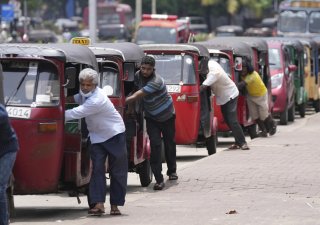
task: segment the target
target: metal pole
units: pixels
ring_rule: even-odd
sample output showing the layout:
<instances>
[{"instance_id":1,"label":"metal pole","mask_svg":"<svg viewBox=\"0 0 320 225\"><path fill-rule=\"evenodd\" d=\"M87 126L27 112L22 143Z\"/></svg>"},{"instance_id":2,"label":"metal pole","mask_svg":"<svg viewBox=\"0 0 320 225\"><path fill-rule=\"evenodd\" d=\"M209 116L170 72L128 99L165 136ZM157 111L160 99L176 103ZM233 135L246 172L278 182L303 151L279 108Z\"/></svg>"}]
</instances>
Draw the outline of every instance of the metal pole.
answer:
<instances>
[{"instance_id":1,"label":"metal pole","mask_svg":"<svg viewBox=\"0 0 320 225\"><path fill-rule=\"evenodd\" d=\"M28 1L24 0L24 36L27 35L27 2ZM23 37L26 38L28 37Z\"/></svg>"},{"instance_id":2,"label":"metal pole","mask_svg":"<svg viewBox=\"0 0 320 225\"><path fill-rule=\"evenodd\" d=\"M97 18L97 14L96 16L97 11L97 7L96 0L89 0L89 29L91 42L94 43L96 42L96 34Z\"/></svg>"},{"instance_id":3,"label":"metal pole","mask_svg":"<svg viewBox=\"0 0 320 225\"><path fill-rule=\"evenodd\" d=\"M136 0L135 15L136 24L135 25L135 29L136 31L137 27L141 20L142 14L142 0Z\"/></svg>"},{"instance_id":4,"label":"metal pole","mask_svg":"<svg viewBox=\"0 0 320 225\"><path fill-rule=\"evenodd\" d=\"M151 12L152 10L152 14L156 14L156 0L152 0L152 9Z\"/></svg>"}]
</instances>

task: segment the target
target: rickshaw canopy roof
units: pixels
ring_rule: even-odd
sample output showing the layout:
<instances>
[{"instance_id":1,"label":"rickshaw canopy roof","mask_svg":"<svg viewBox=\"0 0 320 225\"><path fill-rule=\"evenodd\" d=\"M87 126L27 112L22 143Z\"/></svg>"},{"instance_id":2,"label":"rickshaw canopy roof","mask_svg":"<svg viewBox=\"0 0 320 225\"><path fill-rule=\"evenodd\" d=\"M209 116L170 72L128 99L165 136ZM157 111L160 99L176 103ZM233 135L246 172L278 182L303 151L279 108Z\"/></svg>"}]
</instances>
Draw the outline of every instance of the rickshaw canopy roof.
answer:
<instances>
[{"instance_id":1,"label":"rickshaw canopy roof","mask_svg":"<svg viewBox=\"0 0 320 225\"><path fill-rule=\"evenodd\" d=\"M202 57L209 58L210 56L208 49L204 46L200 44L192 43L187 43L183 44L149 44L139 45L141 46L143 50L148 51L152 50L157 51L189 51L197 53L200 57Z\"/></svg>"},{"instance_id":2,"label":"rickshaw canopy roof","mask_svg":"<svg viewBox=\"0 0 320 225\"><path fill-rule=\"evenodd\" d=\"M37 56L49 58L55 58L59 60L63 61L67 63L79 63L88 65L96 69L98 68L97 63L95 56L89 48L85 46L73 44L66 43L64 44L0 44L0 55L12 55L10 54L18 55L24 57Z\"/></svg>"},{"instance_id":3,"label":"rickshaw canopy roof","mask_svg":"<svg viewBox=\"0 0 320 225\"><path fill-rule=\"evenodd\" d=\"M122 43L96 43L90 46L89 47L93 53L97 56L100 56L113 55L121 57L123 61L130 62L140 62L142 58L144 55L143 49L138 45L134 43L124 42Z\"/></svg>"},{"instance_id":4,"label":"rickshaw canopy roof","mask_svg":"<svg viewBox=\"0 0 320 225\"><path fill-rule=\"evenodd\" d=\"M230 39L229 42L243 42L247 44L253 48L255 48L259 51L263 51L267 52L268 51L268 47L267 42L263 39L259 37L254 37L250 36L248 37L244 36L240 36L241 37L221 37L219 38L226 40L224 41L228 41L228 39Z\"/></svg>"},{"instance_id":5,"label":"rickshaw canopy roof","mask_svg":"<svg viewBox=\"0 0 320 225\"><path fill-rule=\"evenodd\" d=\"M287 45L291 45L292 46L296 49L301 52L305 51L304 50L303 44L297 39L290 37L272 37L265 39L268 40L278 40Z\"/></svg>"},{"instance_id":6,"label":"rickshaw canopy roof","mask_svg":"<svg viewBox=\"0 0 320 225\"><path fill-rule=\"evenodd\" d=\"M234 55L239 56L243 56L247 57L252 58L253 53L251 47L245 43L241 42L236 42L232 40L227 38L225 41L224 38L215 38L204 42L198 42L201 44L205 46L206 48L211 49L223 50L228 51L232 51Z\"/></svg>"}]
</instances>

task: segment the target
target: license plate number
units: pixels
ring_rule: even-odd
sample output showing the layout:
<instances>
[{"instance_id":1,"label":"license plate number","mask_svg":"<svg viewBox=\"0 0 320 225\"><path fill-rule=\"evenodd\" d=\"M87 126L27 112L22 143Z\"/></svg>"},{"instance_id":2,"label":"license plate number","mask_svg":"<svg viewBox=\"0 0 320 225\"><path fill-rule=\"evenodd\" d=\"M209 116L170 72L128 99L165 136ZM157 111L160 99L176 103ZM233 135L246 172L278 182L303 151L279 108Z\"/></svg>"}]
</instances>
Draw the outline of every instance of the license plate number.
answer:
<instances>
[{"instance_id":1,"label":"license plate number","mask_svg":"<svg viewBox=\"0 0 320 225\"><path fill-rule=\"evenodd\" d=\"M166 85L167 89L168 92L173 93L180 93L181 91L181 86L179 85Z\"/></svg>"},{"instance_id":2,"label":"license plate number","mask_svg":"<svg viewBox=\"0 0 320 225\"><path fill-rule=\"evenodd\" d=\"M9 116L9 117L14 118L20 118L29 119L31 115L31 110L30 108L16 107L6 107L7 112Z\"/></svg>"}]
</instances>

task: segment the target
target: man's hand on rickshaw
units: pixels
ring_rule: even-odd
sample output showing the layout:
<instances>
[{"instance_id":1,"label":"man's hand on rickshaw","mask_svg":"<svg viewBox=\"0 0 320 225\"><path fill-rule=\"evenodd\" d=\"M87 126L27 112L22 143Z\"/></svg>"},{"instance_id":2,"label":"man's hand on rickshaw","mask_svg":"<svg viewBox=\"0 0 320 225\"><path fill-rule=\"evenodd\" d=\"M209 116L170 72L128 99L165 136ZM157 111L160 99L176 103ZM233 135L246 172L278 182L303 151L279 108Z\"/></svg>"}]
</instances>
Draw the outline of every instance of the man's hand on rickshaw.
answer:
<instances>
[{"instance_id":1,"label":"man's hand on rickshaw","mask_svg":"<svg viewBox=\"0 0 320 225\"><path fill-rule=\"evenodd\" d=\"M200 92L202 92L206 90L207 90L208 86L202 84L200 87Z\"/></svg>"}]
</instances>

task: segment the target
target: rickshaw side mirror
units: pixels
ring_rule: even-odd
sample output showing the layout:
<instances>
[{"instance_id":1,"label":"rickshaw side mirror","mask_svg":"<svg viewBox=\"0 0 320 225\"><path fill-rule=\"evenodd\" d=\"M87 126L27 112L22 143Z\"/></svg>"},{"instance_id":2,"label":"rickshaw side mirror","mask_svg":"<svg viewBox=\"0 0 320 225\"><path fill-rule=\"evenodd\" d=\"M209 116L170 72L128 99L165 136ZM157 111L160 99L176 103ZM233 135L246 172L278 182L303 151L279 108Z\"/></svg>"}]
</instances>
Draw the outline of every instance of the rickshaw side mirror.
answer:
<instances>
[{"instance_id":1,"label":"rickshaw side mirror","mask_svg":"<svg viewBox=\"0 0 320 225\"><path fill-rule=\"evenodd\" d=\"M235 70L238 71L242 71L242 57L235 57Z\"/></svg>"},{"instance_id":2,"label":"rickshaw side mirror","mask_svg":"<svg viewBox=\"0 0 320 225\"><path fill-rule=\"evenodd\" d=\"M70 89L75 88L76 80L76 68L74 67L67 67L65 70L65 81L63 85L66 88Z\"/></svg>"},{"instance_id":3,"label":"rickshaw side mirror","mask_svg":"<svg viewBox=\"0 0 320 225\"><path fill-rule=\"evenodd\" d=\"M124 75L123 80L130 81L134 81L135 69L135 64L133 63L124 63L123 69L124 73Z\"/></svg>"},{"instance_id":4,"label":"rickshaw side mirror","mask_svg":"<svg viewBox=\"0 0 320 225\"><path fill-rule=\"evenodd\" d=\"M289 65L289 72L292 73L290 72L295 72L297 70L297 66L295 65Z\"/></svg>"}]
</instances>

